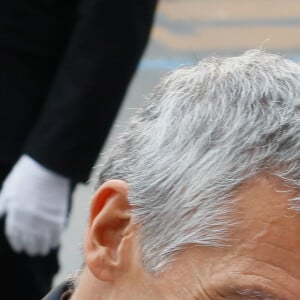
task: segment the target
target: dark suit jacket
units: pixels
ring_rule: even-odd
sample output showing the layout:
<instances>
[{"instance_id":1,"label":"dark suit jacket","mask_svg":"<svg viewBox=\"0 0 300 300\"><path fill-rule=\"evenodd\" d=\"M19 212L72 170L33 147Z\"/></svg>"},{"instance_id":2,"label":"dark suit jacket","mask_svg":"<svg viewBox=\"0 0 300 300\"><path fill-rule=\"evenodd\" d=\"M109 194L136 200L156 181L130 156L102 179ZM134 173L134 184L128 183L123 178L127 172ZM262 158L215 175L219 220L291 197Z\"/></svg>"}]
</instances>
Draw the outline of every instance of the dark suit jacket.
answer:
<instances>
[{"instance_id":1,"label":"dark suit jacket","mask_svg":"<svg viewBox=\"0 0 300 300\"><path fill-rule=\"evenodd\" d=\"M72 289L69 282L63 282L48 293L42 300L68 300L72 294Z\"/></svg>"},{"instance_id":2,"label":"dark suit jacket","mask_svg":"<svg viewBox=\"0 0 300 300\"><path fill-rule=\"evenodd\" d=\"M87 180L104 142L147 42L153 19L157 0L130 0L126 1L100 0L7 0L0 3L0 170L6 174L21 154L26 153L44 166L77 182Z\"/></svg>"}]
</instances>

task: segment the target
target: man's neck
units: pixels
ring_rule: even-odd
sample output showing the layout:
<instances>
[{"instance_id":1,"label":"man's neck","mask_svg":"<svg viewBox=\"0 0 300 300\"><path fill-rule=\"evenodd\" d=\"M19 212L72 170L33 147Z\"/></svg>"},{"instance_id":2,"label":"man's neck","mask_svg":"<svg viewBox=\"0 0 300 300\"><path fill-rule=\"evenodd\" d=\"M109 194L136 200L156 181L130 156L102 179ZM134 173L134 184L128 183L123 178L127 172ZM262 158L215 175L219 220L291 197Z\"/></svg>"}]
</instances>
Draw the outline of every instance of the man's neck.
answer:
<instances>
[{"instance_id":1,"label":"man's neck","mask_svg":"<svg viewBox=\"0 0 300 300\"><path fill-rule=\"evenodd\" d=\"M109 283L104 282L96 279L89 271L90 270L85 269L80 276L78 283L70 300L106 300L110 299L110 295L112 294L112 285Z\"/></svg>"}]
</instances>

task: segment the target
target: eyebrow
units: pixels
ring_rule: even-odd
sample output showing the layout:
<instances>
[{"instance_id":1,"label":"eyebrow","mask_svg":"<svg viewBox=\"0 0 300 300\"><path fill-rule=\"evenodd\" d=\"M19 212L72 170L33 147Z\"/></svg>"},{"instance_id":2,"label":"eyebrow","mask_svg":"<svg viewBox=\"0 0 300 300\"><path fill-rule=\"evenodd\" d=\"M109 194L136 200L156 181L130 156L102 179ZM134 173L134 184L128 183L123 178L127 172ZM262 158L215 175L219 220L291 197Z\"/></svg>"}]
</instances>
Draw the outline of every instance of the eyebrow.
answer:
<instances>
[{"instance_id":1,"label":"eyebrow","mask_svg":"<svg viewBox=\"0 0 300 300\"><path fill-rule=\"evenodd\" d=\"M249 298L265 300L284 300L284 299L279 297L279 296L272 294L269 292L260 289L256 289L247 288L243 289L239 289L234 292L237 294L243 296L248 296Z\"/></svg>"}]
</instances>

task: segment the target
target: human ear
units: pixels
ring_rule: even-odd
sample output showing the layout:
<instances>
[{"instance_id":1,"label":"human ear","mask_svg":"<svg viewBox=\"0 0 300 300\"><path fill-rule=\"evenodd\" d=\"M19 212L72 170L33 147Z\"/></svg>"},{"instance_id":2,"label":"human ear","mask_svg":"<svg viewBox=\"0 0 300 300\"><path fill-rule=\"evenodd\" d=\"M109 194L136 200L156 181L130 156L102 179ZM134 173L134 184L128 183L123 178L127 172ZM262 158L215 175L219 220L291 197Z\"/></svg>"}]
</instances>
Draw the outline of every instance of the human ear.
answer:
<instances>
[{"instance_id":1,"label":"human ear","mask_svg":"<svg viewBox=\"0 0 300 300\"><path fill-rule=\"evenodd\" d=\"M131 221L130 207L127 199L128 187L124 181L116 180L110 180L102 185L97 191L92 200L91 206L89 223L85 238L84 247L84 252L86 263L88 267L95 277L103 281L113 281L118 274L123 268L124 260L123 259L127 254L124 244L128 236L132 235L134 228Z\"/></svg>"}]
</instances>

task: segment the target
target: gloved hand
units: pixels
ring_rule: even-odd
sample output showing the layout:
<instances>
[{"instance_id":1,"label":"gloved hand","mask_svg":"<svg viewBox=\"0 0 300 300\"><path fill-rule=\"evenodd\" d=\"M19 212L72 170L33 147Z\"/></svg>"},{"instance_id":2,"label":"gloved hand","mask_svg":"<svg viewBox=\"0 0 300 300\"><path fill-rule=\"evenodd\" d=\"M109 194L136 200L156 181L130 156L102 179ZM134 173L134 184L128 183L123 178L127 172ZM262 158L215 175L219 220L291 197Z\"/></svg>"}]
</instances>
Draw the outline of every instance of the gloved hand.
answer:
<instances>
[{"instance_id":1,"label":"gloved hand","mask_svg":"<svg viewBox=\"0 0 300 300\"><path fill-rule=\"evenodd\" d=\"M70 180L47 169L35 161L27 155L23 155L17 162L5 180L0 193L0 216L6 213L5 226L5 233L12 248L17 252L25 251L29 255L44 255L48 254L50 250L58 245L67 218L68 200L71 186Z\"/></svg>"}]
</instances>

